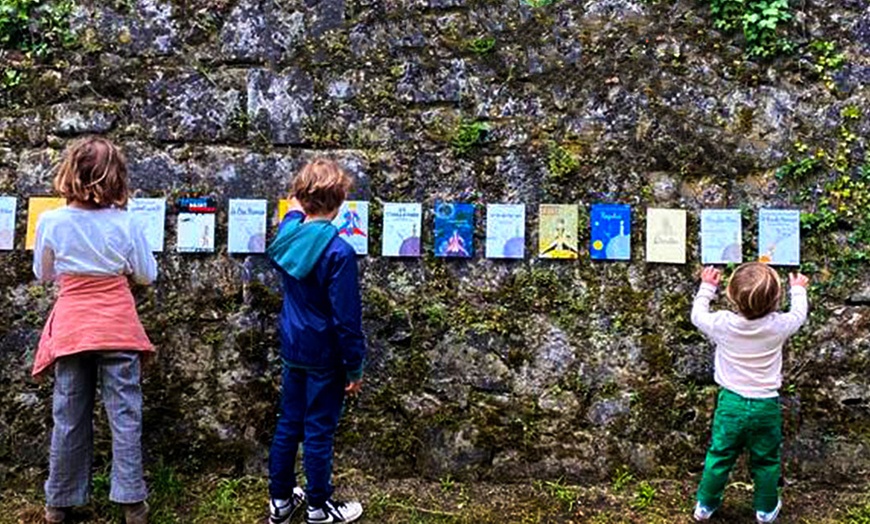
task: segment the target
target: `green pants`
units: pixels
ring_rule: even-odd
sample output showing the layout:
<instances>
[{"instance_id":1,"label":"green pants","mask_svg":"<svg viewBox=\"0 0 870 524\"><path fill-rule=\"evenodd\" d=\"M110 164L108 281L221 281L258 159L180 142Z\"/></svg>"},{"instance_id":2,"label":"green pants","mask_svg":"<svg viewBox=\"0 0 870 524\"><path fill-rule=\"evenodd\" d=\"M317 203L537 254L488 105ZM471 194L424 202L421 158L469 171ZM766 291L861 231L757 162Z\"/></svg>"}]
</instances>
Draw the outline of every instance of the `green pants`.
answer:
<instances>
[{"instance_id":1,"label":"green pants","mask_svg":"<svg viewBox=\"0 0 870 524\"><path fill-rule=\"evenodd\" d=\"M723 493L731 470L745 447L749 452L750 468L754 486L754 508L758 511L771 512L778 504L778 486L781 474L780 453L782 438L782 417L778 398L756 399L746 398L723 388L719 393L712 429L712 441L706 456L704 473L697 494L698 501L707 508L715 509L721 505Z\"/></svg>"}]
</instances>

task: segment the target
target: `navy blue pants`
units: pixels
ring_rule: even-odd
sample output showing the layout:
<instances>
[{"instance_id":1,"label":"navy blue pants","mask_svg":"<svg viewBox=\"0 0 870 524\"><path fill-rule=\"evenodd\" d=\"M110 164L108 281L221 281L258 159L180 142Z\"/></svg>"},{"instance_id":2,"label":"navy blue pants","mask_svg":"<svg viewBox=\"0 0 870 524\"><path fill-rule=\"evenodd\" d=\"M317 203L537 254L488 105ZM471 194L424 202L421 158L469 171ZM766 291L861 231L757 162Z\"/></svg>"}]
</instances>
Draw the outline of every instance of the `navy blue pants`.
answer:
<instances>
[{"instance_id":1,"label":"navy blue pants","mask_svg":"<svg viewBox=\"0 0 870 524\"><path fill-rule=\"evenodd\" d=\"M290 499L296 483L295 465L299 444L303 445L303 463L307 481L306 491L309 506L319 507L331 497L333 490L331 483L334 439L344 400L345 370L325 369L302 369L284 365L280 411L278 422L270 453L270 496L274 499Z\"/></svg>"}]
</instances>

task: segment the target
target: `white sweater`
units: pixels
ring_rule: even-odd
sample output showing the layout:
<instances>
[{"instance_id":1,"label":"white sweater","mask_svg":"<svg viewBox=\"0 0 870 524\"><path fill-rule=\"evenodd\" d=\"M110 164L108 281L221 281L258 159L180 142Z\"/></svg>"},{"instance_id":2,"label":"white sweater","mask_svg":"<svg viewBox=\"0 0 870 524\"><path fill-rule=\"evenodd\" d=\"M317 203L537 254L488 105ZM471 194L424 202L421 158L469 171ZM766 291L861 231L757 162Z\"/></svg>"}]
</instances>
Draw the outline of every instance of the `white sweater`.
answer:
<instances>
[{"instance_id":1,"label":"white sweater","mask_svg":"<svg viewBox=\"0 0 870 524\"><path fill-rule=\"evenodd\" d=\"M157 277L157 265L145 236L144 229L132 215L124 210L111 208L92 210L65 207L43 213L37 222L33 270L37 278L47 281L55 279L57 275L66 274L101 276L129 275L138 283L149 284Z\"/></svg>"},{"instance_id":2,"label":"white sweater","mask_svg":"<svg viewBox=\"0 0 870 524\"><path fill-rule=\"evenodd\" d=\"M754 320L748 320L742 316L729 311L710 312L710 303L716 294L716 286L702 282L694 301L691 317L692 323L715 343L715 381L721 386L746 398L775 398L781 385L782 347L787 338L795 333L806 320L808 305L806 288L794 285L790 290L791 308L787 313L775 312Z\"/></svg>"}]
</instances>

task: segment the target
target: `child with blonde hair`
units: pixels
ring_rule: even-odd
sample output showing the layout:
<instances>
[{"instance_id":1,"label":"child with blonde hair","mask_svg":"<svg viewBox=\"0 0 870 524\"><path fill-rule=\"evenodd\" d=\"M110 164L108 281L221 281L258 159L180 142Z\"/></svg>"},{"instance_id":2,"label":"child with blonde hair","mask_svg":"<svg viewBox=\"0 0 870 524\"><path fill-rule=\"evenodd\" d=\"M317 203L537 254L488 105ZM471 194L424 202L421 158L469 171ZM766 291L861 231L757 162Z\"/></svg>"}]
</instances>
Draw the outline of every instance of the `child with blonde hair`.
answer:
<instances>
[{"instance_id":1,"label":"child with blonde hair","mask_svg":"<svg viewBox=\"0 0 870 524\"><path fill-rule=\"evenodd\" d=\"M737 313L726 311L710 312L710 302L715 297L721 277L720 271L711 267L704 268L701 277L702 283L694 301L691 320L715 345L715 380L720 386L712 430L712 440L706 456L704 473L698 490L694 516L697 521L707 521L721 504L723 494L731 469L744 449L748 450L754 489L754 505L758 523L767 523L775 521L782 507L778 491L781 471L780 456L782 420L778 392L781 385L782 349L784 342L802 326L807 316L807 277L799 273L790 275L791 310L786 313L778 311L782 293L780 280L776 272L766 264L756 262L741 265L733 273L725 294L736 307Z\"/></svg>"},{"instance_id":2,"label":"child with blonde hair","mask_svg":"<svg viewBox=\"0 0 870 524\"><path fill-rule=\"evenodd\" d=\"M99 383L112 434L111 500L123 506L126 524L146 524L148 511L141 453L142 395L140 384L140 354L155 351L139 320L128 280L147 285L156 278L157 266L142 230L125 209L128 199L126 160L116 146L104 138L92 137L75 142L68 149L54 179L54 188L67 201L66 207L44 213L37 223L33 270L39 280L59 283L59 294L41 336L32 371L37 378L54 370L53 419L49 472L45 486L46 498L45 521L53 524L65 522L69 508L86 504L89 499L93 453L93 414L96 389Z\"/></svg>"},{"instance_id":3,"label":"child with blonde hair","mask_svg":"<svg viewBox=\"0 0 870 524\"><path fill-rule=\"evenodd\" d=\"M338 229L332 224L352 182L338 164L326 159L317 159L305 166L293 180L291 208L281 224L276 238L268 249L268 254L282 275L284 292L283 307L280 315L281 355L284 362L280 414L270 453L270 524L286 524L307 499L306 520L307 524L347 523L359 519L363 510L359 502L341 502L334 499L331 481L334 439L345 396L358 394L361 388L366 346L361 324L361 301L357 263L354 249L338 235ZM307 483L305 493L296 485L295 464L300 443L304 449L303 462Z\"/></svg>"}]
</instances>

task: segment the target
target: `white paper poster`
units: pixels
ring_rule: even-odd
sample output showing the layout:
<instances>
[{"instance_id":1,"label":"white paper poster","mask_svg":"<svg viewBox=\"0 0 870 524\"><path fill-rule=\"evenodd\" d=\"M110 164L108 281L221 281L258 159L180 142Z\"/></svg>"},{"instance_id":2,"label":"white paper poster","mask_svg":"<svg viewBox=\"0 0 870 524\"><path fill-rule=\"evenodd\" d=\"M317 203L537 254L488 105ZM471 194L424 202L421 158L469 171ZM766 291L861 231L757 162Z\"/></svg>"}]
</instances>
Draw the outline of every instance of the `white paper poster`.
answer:
<instances>
[{"instance_id":1,"label":"white paper poster","mask_svg":"<svg viewBox=\"0 0 870 524\"><path fill-rule=\"evenodd\" d=\"M178 216L178 228L177 251L181 253L210 252L214 252L215 215L211 213L180 213Z\"/></svg>"},{"instance_id":2,"label":"white paper poster","mask_svg":"<svg viewBox=\"0 0 870 524\"><path fill-rule=\"evenodd\" d=\"M686 264L687 215L686 210L650 208L647 211L646 258L648 262L661 263Z\"/></svg>"},{"instance_id":3,"label":"white paper poster","mask_svg":"<svg viewBox=\"0 0 870 524\"><path fill-rule=\"evenodd\" d=\"M706 209L701 211L701 255L703 264L725 264L742 262L742 224L740 210L734 209L718 209L714 210Z\"/></svg>"},{"instance_id":4,"label":"white paper poster","mask_svg":"<svg viewBox=\"0 0 870 524\"><path fill-rule=\"evenodd\" d=\"M229 204L228 245L228 253L265 253L267 218L267 200L230 199Z\"/></svg>"},{"instance_id":5,"label":"white paper poster","mask_svg":"<svg viewBox=\"0 0 870 524\"><path fill-rule=\"evenodd\" d=\"M345 201L342 205L338 214L333 222L338 230L339 235L353 247L357 255L368 255L369 219L369 202L365 201Z\"/></svg>"},{"instance_id":6,"label":"white paper poster","mask_svg":"<svg viewBox=\"0 0 870 524\"><path fill-rule=\"evenodd\" d=\"M487 208L486 229L486 258L494 258L521 259L525 256L525 204L488 204Z\"/></svg>"},{"instance_id":7,"label":"white paper poster","mask_svg":"<svg viewBox=\"0 0 870 524\"><path fill-rule=\"evenodd\" d=\"M165 230L165 222L166 200L161 198L138 198L129 200L128 207L128 211L137 217L137 221L145 228L145 235L153 252L163 252L164 248Z\"/></svg>"},{"instance_id":8,"label":"white paper poster","mask_svg":"<svg viewBox=\"0 0 870 524\"><path fill-rule=\"evenodd\" d=\"M773 265L796 266L800 265L800 210L761 209L758 216L759 226L758 244L759 248L759 260Z\"/></svg>"},{"instance_id":9,"label":"white paper poster","mask_svg":"<svg viewBox=\"0 0 870 524\"><path fill-rule=\"evenodd\" d=\"M17 201L16 197L5 196L0 198L0 250L12 250L14 246L14 242L15 224Z\"/></svg>"},{"instance_id":10,"label":"white paper poster","mask_svg":"<svg viewBox=\"0 0 870 524\"><path fill-rule=\"evenodd\" d=\"M420 238L422 223L422 206L418 203L384 203L383 220L383 236L382 255L390 257L408 257L421 256L421 243Z\"/></svg>"}]
</instances>

